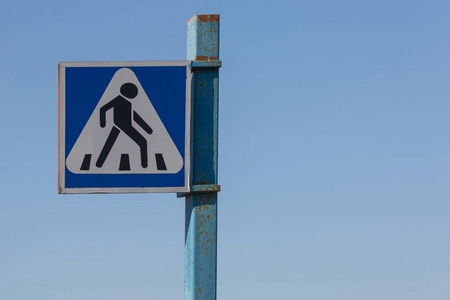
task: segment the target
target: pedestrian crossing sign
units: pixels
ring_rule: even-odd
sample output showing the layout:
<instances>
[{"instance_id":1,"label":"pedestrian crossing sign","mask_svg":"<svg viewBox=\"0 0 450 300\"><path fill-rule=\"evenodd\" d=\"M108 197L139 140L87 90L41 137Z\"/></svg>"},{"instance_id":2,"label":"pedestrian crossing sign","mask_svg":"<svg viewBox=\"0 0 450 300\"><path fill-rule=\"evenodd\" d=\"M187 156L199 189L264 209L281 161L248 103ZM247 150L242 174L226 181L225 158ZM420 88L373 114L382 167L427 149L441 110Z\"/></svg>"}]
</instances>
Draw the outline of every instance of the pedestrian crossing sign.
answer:
<instances>
[{"instance_id":1,"label":"pedestrian crossing sign","mask_svg":"<svg viewBox=\"0 0 450 300\"><path fill-rule=\"evenodd\" d=\"M59 178L58 189L59 193L122 193L145 192L187 192L189 188L190 160L190 148L191 80L190 61L152 61L148 62L62 62L59 66Z\"/></svg>"}]
</instances>

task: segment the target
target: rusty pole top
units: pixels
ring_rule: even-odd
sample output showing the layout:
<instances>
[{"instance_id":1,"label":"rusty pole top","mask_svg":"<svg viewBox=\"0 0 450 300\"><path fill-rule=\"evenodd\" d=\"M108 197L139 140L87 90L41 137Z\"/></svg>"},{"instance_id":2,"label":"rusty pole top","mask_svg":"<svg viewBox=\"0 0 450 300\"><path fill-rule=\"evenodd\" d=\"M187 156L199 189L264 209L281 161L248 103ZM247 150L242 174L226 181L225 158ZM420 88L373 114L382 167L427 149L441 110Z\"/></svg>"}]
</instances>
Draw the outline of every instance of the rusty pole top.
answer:
<instances>
[{"instance_id":1,"label":"rusty pole top","mask_svg":"<svg viewBox=\"0 0 450 300\"><path fill-rule=\"evenodd\" d=\"M188 28L187 51L187 60L204 61L215 61L219 59L219 27L220 15L196 15L190 19L187 24Z\"/></svg>"}]
</instances>

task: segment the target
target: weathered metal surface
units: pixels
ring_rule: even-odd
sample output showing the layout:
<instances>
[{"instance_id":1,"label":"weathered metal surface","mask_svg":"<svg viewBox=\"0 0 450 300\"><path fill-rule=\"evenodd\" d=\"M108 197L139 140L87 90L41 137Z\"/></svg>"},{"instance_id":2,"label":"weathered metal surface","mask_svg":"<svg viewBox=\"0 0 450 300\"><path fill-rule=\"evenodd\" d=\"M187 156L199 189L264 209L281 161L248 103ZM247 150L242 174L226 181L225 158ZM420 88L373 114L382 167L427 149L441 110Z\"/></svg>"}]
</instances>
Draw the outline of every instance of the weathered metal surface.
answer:
<instances>
[{"instance_id":1,"label":"weathered metal surface","mask_svg":"<svg viewBox=\"0 0 450 300\"><path fill-rule=\"evenodd\" d=\"M219 185L194 185L190 187L190 192L187 192L177 193L177 196L178 198L185 197L189 196L194 193L203 193L218 192L221 190L221 186Z\"/></svg>"},{"instance_id":2,"label":"weathered metal surface","mask_svg":"<svg viewBox=\"0 0 450 300\"><path fill-rule=\"evenodd\" d=\"M193 144L192 155L192 185L202 185L215 184L217 181L217 168L218 130L217 126L218 120L218 77L219 73L218 69L206 69L202 68L194 71L194 87L195 103L193 109L194 122L193 127L193 132L196 140Z\"/></svg>"},{"instance_id":3,"label":"weathered metal surface","mask_svg":"<svg viewBox=\"0 0 450 300\"><path fill-rule=\"evenodd\" d=\"M200 193L203 192L219 192L221 188L220 185L193 185L191 191L194 192Z\"/></svg>"},{"instance_id":4,"label":"weathered metal surface","mask_svg":"<svg viewBox=\"0 0 450 300\"><path fill-rule=\"evenodd\" d=\"M188 23L187 59L192 61L193 80L192 82L193 100L192 121L192 169L190 192L186 196L185 265L185 300L216 300L217 244L217 193L221 187L217 185L218 139L218 104L219 96L218 92L219 80L218 68L222 65L218 60L219 54L219 15L207 15L205 16L194 16Z\"/></svg>"},{"instance_id":5,"label":"weathered metal surface","mask_svg":"<svg viewBox=\"0 0 450 300\"><path fill-rule=\"evenodd\" d=\"M186 214L185 218L186 222L185 241L185 300L216 300L216 294L217 254L217 192L212 193L196 193L186 198Z\"/></svg>"},{"instance_id":6,"label":"weathered metal surface","mask_svg":"<svg viewBox=\"0 0 450 300\"><path fill-rule=\"evenodd\" d=\"M188 27L187 32L188 36L187 43L187 54L188 60L201 61L218 60L219 56L219 15L196 15L188 21Z\"/></svg>"},{"instance_id":7,"label":"weathered metal surface","mask_svg":"<svg viewBox=\"0 0 450 300\"><path fill-rule=\"evenodd\" d=\"M191 63L191 67L192 69L199 68L209 68L211 67L215 68L220 67L222 66L222 62L218 60L214 60L216 61L194 61Z\"/></svg>"}]
</instances>

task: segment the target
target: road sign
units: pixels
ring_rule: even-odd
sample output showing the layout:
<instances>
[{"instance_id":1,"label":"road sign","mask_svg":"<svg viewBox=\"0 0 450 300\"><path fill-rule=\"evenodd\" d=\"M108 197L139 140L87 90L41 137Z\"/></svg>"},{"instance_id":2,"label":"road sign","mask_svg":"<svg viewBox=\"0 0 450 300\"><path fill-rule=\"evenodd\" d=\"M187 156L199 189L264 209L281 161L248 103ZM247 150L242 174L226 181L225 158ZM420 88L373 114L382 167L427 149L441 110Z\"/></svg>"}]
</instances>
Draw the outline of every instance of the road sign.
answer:
<instances>
[{"instance_id":1,"label":"road sign","mask_svg":"<svg viewBox=\"0 0 450 300\"><path fill-rule=\"evenodd\" d=\"M151 62L60 62L59 73L60 84L59 95L59 193L97 193L156 192L184 192L189 190L190 158L190 110L191 80L190 61Z\"/></svg>"}]
</instances>

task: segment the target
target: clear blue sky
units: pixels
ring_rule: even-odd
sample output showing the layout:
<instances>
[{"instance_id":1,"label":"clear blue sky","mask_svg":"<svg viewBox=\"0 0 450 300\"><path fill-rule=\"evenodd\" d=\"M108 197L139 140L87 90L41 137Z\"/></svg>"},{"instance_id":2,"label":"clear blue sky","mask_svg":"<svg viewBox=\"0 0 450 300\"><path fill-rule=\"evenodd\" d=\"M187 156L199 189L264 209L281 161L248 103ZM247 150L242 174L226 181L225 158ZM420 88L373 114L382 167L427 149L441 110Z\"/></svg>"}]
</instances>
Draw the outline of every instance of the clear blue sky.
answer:
<instances>
[{"instance_id":1,"label":"clear blue sky","mask_svg":"<svg viewBox=\"0 0 450 300\"><path fill-rule=\"evenodd\" d=\"M328 1L187 1L28 1L3 1L0 5L0 86L1 94L0 125L0 189L0 299L17 300L150 300L183 299L184 200L169 194L92 195L57 195L57 141L58 63L62 61L185 60L186 22L195 14L221 14L221 33L219 182L222 186L219 199L218 300L281 299L336 300L449 300L450 294L450 2L442 0L416 1Z\"/></svg>"}]
</instances>

